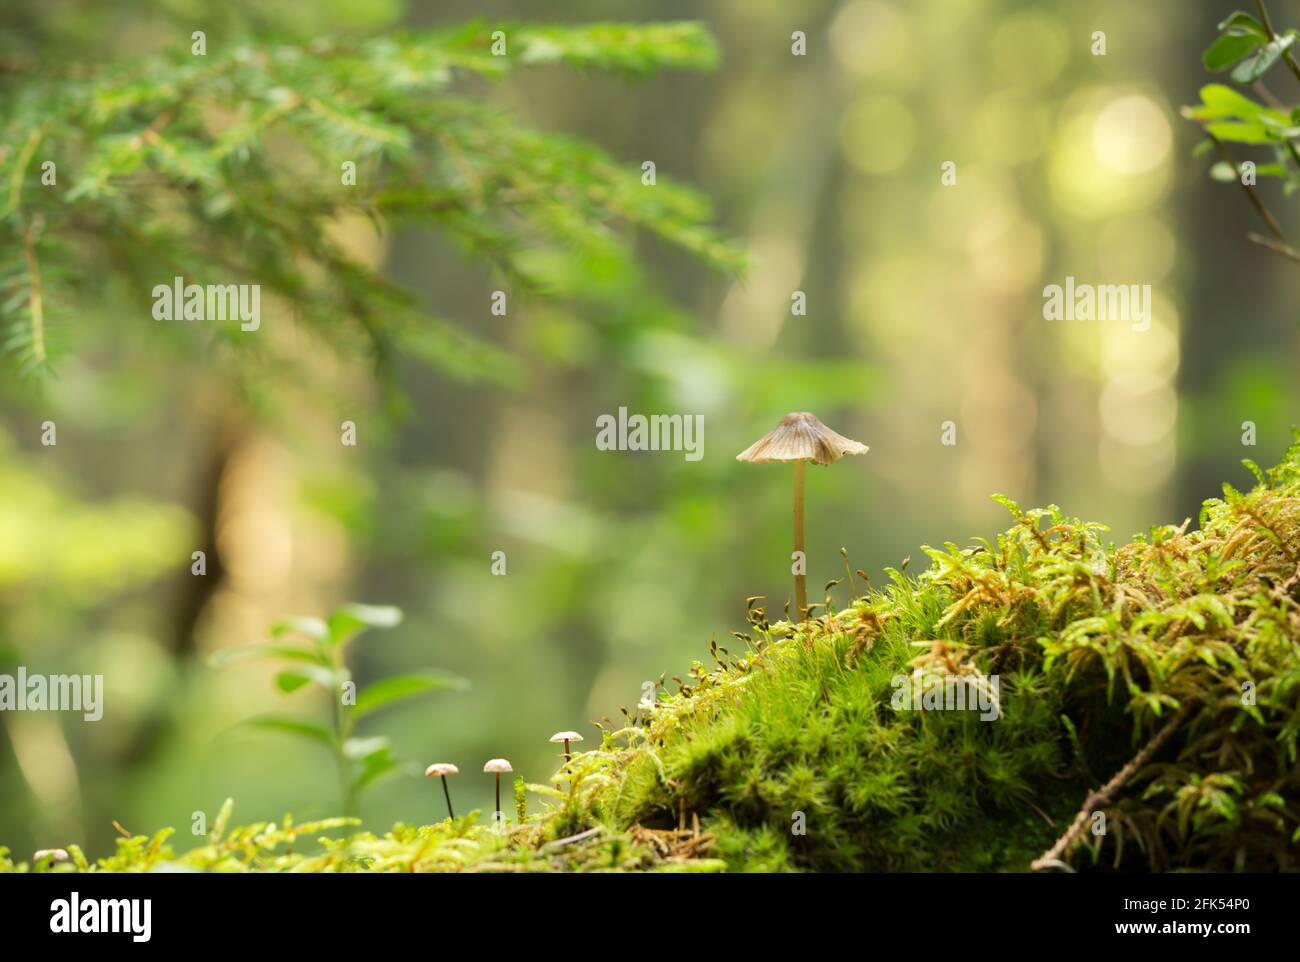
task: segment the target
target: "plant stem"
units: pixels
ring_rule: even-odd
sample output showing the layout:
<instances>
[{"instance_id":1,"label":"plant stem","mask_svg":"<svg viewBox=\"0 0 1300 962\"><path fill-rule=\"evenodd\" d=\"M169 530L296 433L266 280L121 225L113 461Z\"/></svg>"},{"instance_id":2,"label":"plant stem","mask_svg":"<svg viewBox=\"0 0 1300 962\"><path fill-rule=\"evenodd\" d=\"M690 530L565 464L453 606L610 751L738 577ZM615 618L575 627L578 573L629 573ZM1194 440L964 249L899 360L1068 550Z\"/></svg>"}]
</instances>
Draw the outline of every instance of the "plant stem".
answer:
<instances>
[{"instance_id":1,"label":"plant stem","mask_svg":"<svg viewBox=\"0 0 1300 962\"><path fill-rule=\"evenodd\" d=\"M1255 187L1240 181L1240 169L1228 147L1207 131L1207 135L1224 161L1238 174L1238 180L1252 205L1268 227L1274 237L1270 238L1251 232L1246 235L1248 240L1282 255L1296 262L1300 262L1300 253L1288 244L1282 231L1276 220L1260 200ZM1289 141L1287 146L1295 157L1295 147Z\"/></svg>"},{"instance_id":2,"label":"plant stem","mask_svg":"<svg viewBox=\"0 0 1300 962\"><path fill-rule=\"evenodd\" d=\"M454 814L452 807L447 780L445 775L440 777L443 785L449 816L450 818L454 819Z\"/></svg>"},{"instance_id":3,"label":"plant stem","mask_svg":"<svg viewBox=\"0 0 1300 962\"><path fill-rule=\"evenodd\" d=\"M796 620L801 622L806 619L807 600L806 595L806 560L804 530L804 497L806 462L797 459L794 463L794 501L793 514L794 536L794 549L798 556L796 562L804 573L795 574Z\"/></svg>"},{"instance_id":4,"label":"plant stem","mask_svg":"<svg viewBox=\"0 0 1300 962\"><path fill-rule=\"evenodd\" d=\"M1286 240L1279 225L1260 199L1255 188L1241 181L1241 170L1228 147L1211 133L1205 132L1222 158L1234 172L1238 181L1252 205L1268 227L1270 232L1278 242L1285 244Z\"/></svg>"},{"instance_id":5,"label":"plant stem","mask_svg":"<svg viewBox=\"0 0 1300 962\"><path fill-rule=\"evenodd\" d=\"M1277 35L1265 6L1264 0L1256 0L1256 4L1262 23L1269 35L1271 41L1276 41ZM1283 60L1296 78L1300 81L1300 68L1289 50L1283 50Z\"/></svg>"},{"instance_id":6,"label":"plant stem","mask_svg":"<svg viewBox=\"0 0 1300 962\"><path fill-rule=\"evenodd\" d=\"M3 213L7 215L20 209L23 179L27 168L43 136L44 128L37 128L30 133L23 147L16 158L15 167L10 176L9 192L7 206Z\"/></svg>"},{"instance_id":7,"label":"plant stem","mask_svg":"<svg viewBox=\"0 0 1300 962\"><path fill-rule=\"evenodd\" d=\"M343 704L340 681L343 677L343 669L344 665L341 651L337 645L330 655L332 671L335 681L335 689L333 693L333 702L335 726L335 751L341 798L344 815L349 817L354 814L355 804L355 788L352 777L351 764L345 753L345 745L351 736L354 724L352 714L348 707Z\"/></svg>"},{"instance_id":8,"label":"plant stem","mask_svg":"<svg viewBox=\"0 0 1300 962\"><path fill-rule=\"evenodd\" d=\"M1282 255L1296 262L1300 262L1300 252L1286 244L1253 232L1247 234L1247 239L1250 241Z\"/></svg>"}]
</instances>

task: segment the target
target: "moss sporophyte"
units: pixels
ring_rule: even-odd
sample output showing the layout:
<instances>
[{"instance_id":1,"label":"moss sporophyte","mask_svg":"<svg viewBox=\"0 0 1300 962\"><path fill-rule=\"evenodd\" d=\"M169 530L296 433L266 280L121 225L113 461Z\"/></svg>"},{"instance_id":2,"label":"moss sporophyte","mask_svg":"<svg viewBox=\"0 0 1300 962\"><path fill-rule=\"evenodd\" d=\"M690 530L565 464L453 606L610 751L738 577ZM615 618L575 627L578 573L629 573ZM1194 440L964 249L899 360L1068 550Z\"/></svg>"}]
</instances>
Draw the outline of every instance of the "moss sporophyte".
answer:
<instances>
[{"instance_id":1,"label":"moss sporophyte","mask_svg":"<svg viewBox=\"0 0 1300 962\"><path fill-rule=\"evenodd\" d=\"M1107 544L1105 526L1066 516L1057 506L1028 510L1002 497L1012 524L995 538L925 549L931 566L915 577L887 568L887 582L804 620L771 621L752 603L744 649L731 655L715 645L715 668L696 663L676 692L662 691L619 730L604 730L592 750L572 753L546 784L516 784L516 824L482 821L478 812L374 835L347 818L300 824L291 818L228 829L229 805L221 813L206 844L179 855L168 845L169 832L118 839L116 853L91 863L75 844L18 865L0 850L0 871L140 871L167 864L209 871L607 871L1300 870L1300 481L1299 440L1276 468L1256 473L1254 488L1205 501L1198 524L1159 525L1123 544ZM922 672L921 710L893 702L900 677L909 682ZM979 719L979 682L998 678L995 718ZM949 676L965 683L965 710L951 710ZM522 803L526 791L551 803L530 814Z\"/></svg>"}]
</instances>

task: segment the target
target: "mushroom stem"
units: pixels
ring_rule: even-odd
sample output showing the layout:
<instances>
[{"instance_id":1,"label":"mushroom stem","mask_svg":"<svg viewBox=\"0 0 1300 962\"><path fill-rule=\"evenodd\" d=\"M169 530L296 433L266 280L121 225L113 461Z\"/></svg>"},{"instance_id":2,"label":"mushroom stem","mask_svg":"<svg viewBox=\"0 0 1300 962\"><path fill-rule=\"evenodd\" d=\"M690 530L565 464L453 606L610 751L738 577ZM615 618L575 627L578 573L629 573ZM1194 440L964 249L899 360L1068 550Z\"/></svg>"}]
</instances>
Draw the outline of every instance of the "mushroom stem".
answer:
<instances>
[{"instance_id":1,"label":"mushroom stem","mask_svg":"<svg viewBox=\"0 0 1300 962\"><path fill-rule=\"evenodd\" d=\"M570 752L570 740L566 738L564 741L564 747L565 763L567 764L570 760L571 757Z\"/></svg>"},{"instance_id":2,"label":"mushroom stem","mask_svg":"<svg viewBox=\"0 0 1300 962\"><path fill-rule=\"evenodd\" d=\"M500 771L495 774L496 780L496 805L495 810L498 814L501 812L500 795Z\"/></svg>"},{"instance_id":3,"label":"mushroom stem","mask_svg":"<svg viewBox=\"0 0 1300 962\"><path fill-rule=\"evenodd\" d=\"M806 463L804 460L794 460L794 501L793 508L794 550L800 555L796 560L802 570L806 571L806 561L804 531L804 495ZM806 573L797 573L795 577L795 596L797 621L803 622L807 617Z\"/></svg>"},{"instance_id":4,"label":"mushroom stem","mask_svg":"<svg viewBox=\"0 0 1300 962\"><path fill-rule=\"evenodd\" d=\"M445 775L440 777L443 785L449 816L450 818L454 819L454 813L452 807L447 780Z\"/></svg>"}]
</instances>

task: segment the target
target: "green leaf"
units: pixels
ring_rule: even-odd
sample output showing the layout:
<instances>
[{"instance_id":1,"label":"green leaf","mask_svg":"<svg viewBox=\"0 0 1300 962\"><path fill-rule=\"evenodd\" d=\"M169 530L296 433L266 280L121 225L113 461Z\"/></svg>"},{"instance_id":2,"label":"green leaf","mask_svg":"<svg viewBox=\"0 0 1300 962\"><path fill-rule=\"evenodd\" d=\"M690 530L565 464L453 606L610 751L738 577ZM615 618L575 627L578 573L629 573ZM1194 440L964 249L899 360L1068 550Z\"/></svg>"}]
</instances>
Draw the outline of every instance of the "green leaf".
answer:
<instances>
[{"instance_id":1,"label":"green leaf","mask_svg":"<svg viewBox=\"0 0 1300 962\"><path fill-rule=\"evenodd\" d=\"M1214 164L1209 171L1210 177L1215 180L1221 182L1231 182L1237 180L1237 173L1231 165L1223 161Z\"/></svg>"},{"instance_id":2,"label":"green leaf","mask_svg":"<svg viewBox=\"0 0 1300 962\"><path fill-rule=\"evenodd\" d=\"M508 31L513 50L509 60L528 65L563 63L571 67L614 70L629 74L645 74L657 69L712 70L717 64L719 57L716 43L705 25L697 22L682 21L659 23L597 23L555 27L549 26L521 25ZM500 64L504 58L481 57L487 47L480 28L465 37L481 60Z\"/></svg>"},{"instance_id":3,"label":"green leaf","mask_svg":"<svg viewBox=\"0 0 1300 962\"><path fill-rule=\"evenodd\" d=\"M363 760L388 751L390 744L389 739L383 736L349 738L342 746L344 756L353 760Z\"/></svg>"},{"instance_id":4,"label":"green leaf","mask_svg":"<svg viewBox=\"0 0 1300 962\"><path fill-rule=\"evenodd\" d=\"M452 676L430 672L390 677L377 682L363 690L358 696L354 711L358 717L372 712L401 700L438 690L452 689L463 690L469 686L465 680Z\"/></svg>"},{"instance_id":5,"label":"green leaf","mask_svg":"<svg viewBox=\"0 0 1300 962\"><path fill-rule=\"evenodd\" d=\"M258 716L241 723L246 726L295 735L317 741L333 750L336 744L334 733L324 726L314 721L294 716L264 715Z\"/></svg>"},{"instance_id":6,"label":"green leaf","mask_svg":"<svg viewBox=\"0 0 1300 962\"><path fill-rule=\"evenodd\" d=\"M1259 47L1255 53L1240 63L1233 71L1231 76L1234 81L1243 84L1253 83L1264 75L1274 64L1288 47L1294 44L1295 35L1288 35L1276 39Z\"/></svg>"},{"instance_id":7,"label":"green leaf","mask_svg":"<svg viewBox=\"0 0 1300 962\"><path fill-rule=\"evenodd\" d=\"M325 665L329 664L328 659L317 650L273 643L244 645L223 649L212 655L208 662L215 668L240 660L267 657Z\"/></svg>"},{"instance_id":8,"label":"green leaf","mask_svg":"<svg viewBox=\"0 0 1300 962\"><path fill-rule=\"evenodd\" d=\"M1249 471L1253 474L1260 486L1267 488L1269 485L1264 473L1257 463L1251 459L1242 459L1241 463Z\"/></svg>"},{"instance_id":9,"label":"green leaf","mask_svg":"<svg viewBox=\"0 0 1300 962\"><path fill-rule=\"evenodd\" d=\"M1300 135L1300 126L1293 120L1283 121L1270 114L1266 113L1259 115L1259 121L1277 137L1282 140L1288 140Z\"/></svg>"},{"instance_id":10,"label":"green leaf","mask_svg":"<svg viewBox=\"0 0 1300 962\"><path fill-rule=\"evenodd\" d=\"M391 755L387 746L365 756L363 763L363 770L353 783L354 791L359 792L377 779L399 768L399 764Z\"/></svg>"},{"instance_id":11,"label":"green leaf","mask_svg":"<svg viewBox=\"0 0 1300 962\"><path fill-rule=\"evenodd\" d=\"M318 618L306 617L295 617L276 623L271 630L271 635L276 638L289 633L297 633L305 635L313 640L323 644L329 639L329 629L323 620Z\"/></svg>"},{"instance_id":12,"label":"green leaf","mask_svg":"<svg viewBox=\"0 0 1300 962\"><path fill-rule=\"evenodd\" d=\"M1217 28L1220 32L1224 32L1236 34L1247 33L1253 34L1264 40L1270 39L1267 29L1254 16L1242 11L1235 11L1219 24Z\"/></svg>"},{"instance_id":13,"label":"green leaf","mask_svg":"<svg viewBox=\"0 0 1300 962\"><path fill-rule=\"evenodd\" d=\"M234 803L233 798L227 798L224 802L213 824L210 835L212 844L216 844L221 841L224 836L233 808Z\"/></svg>"},{"instance_id":14,"label":"green leaf","mask_svg":"<svg viewBox=\"0 0 1300 962\"><path fill-rule=\"evenodd\" d=\"M1004 495L998 494L994 494L989 497L1005 508L1013 517L1017 518L1021 517L1022 513L1021 509L1017 503Z\"/></svg>"},{"instance_id":15,"label":"green leaf","mask_svg":"<svg viewBox=\"0 0 1300 962\"><path fill-rule=\"evenodd\" d=\"M1226 162L1221 161L1213 165L1210 171L1210 176L1214 179L1221 182L1233 182L1239 180L1239 174ZM1285 172L1282 166L1278 164L1258 164L1255 169L1256 176L1265 176L1280 177L1284 176Z\"/></svg>"},{"instance_id":16,"label":"green leaf","mask_svg":"<svg viewBox=\"0 0 1300 962\"><path fill-rule=\"evenodd\" d=\"M1204 122L1208 121L1233 118L1245 120L1253 119L1263 114L1271 115L1284 124L1288 119L1285 114L1271 110L1245 96L1234 89L1222 84L1210 84L1203 87L1200 92L1202 104L1184 110L1184 114L1191 119Z\"/></svg>"},{"instance_id":17,"label":"green leaf","mask_svg":"<svg viewBox=\"0 0 1300 962\"><path fill-rule=\"evenodd\" d=\"M1239 122L1219 122L1206 125L1207 132L1222 141L1257 145L1276 142L1268 131L1262 124Z\"/></svg>"},{"instance_id":18,"label":"green leaf","mask_svg":"<svg viewBox=\"0 0 1300 962\"><path fill-rule=\"evenodd\" d=\"M334 690L336 679L335 673L331 669L316 665L312 665L301 668L289 669L279 672L274 680L278 689L285 693L291 693L313 682L328 690Z\"/></svg>"},{"instance_id":19,"label":"green leaf","mask_svg":"<svg viewBox=\"0 0 1300 962\"><path fill-rule=\"evenodd\" d=\"M392 606L379 606L360 604L349 604L333 612L328 618L328 642L333 645L344 644L358 633L368 627L387 628L400 624L403 616L400 608Z\"/></svg>"},{"instance_id":20,"label":"green leaf","mask_svg":"<svg viewBox=\"0 0 1300 962\"><path fill-rule=\"evenodd\" d=\"M385 764L368 766L359 778L354 782L354 790L358 793L367 787L378 778L390 773L399 767L397 762L390 759Z\"/></svg>"},{"instance_id":21,"label":"green leaf","mask_svg":"<svg viewBox=\"0 0 1300 962\"><path fill-rule=\"evenodd\" d=\"M1205 51L1202 58L1204 67L1211 72L1219 72L1233 65L1265 42L1262 37L1252 34L1222 34Z\"/></svg>"}]
</instances>

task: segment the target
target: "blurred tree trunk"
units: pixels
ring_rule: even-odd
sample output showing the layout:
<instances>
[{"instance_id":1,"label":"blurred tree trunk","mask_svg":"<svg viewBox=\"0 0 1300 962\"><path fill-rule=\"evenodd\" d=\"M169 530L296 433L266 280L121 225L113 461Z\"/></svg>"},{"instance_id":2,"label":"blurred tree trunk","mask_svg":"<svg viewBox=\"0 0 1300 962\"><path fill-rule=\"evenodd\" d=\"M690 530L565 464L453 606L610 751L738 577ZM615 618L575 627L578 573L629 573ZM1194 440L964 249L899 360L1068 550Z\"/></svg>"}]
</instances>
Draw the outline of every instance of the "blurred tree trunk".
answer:
<instances>
[{"instance_id":1,"label":"blurred tree trunk","mask_svg":"<svg viewBox=\"0 0 1300 962\"><path fill-rule=\"evenodd\" d=\"M246 432L228 412L208 416L206 429L207 445L195 472L191 498L187 506L199 522L199 539L194 549L205 554L206 574L201 576L193 574L193 560L176 576L171 621L170 650L180 669L196 655L196 630L205 610L224 579L225 568L219 554L217 540L222 484L233 455L246 436ZM119 763L123 768L141 765L160 747L167 733L170 716L170 705L162 701L135 731L120 752Z\"/></svg>"},{"instance_id":2,"label":"blurred tree trunk","mask_svg":"<svg viewBox=\"0 0 1300 962\"><path fill-rule=\"evenodd\" d=\"M193 564L180 576L172 618L171 650L178 659L188 657L195 652L195 630L203 612L223 580L225 569L218 550L217 529L222 483L233 453L244 438L245 432L227 415L216 415L209 419L208 445L203 462L198 469L192 497L188 506L200 524L199 541L194 550L203 552L207 574L199 577L193 573Z\"/></svg>"}]
</instances>

